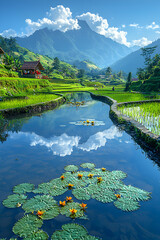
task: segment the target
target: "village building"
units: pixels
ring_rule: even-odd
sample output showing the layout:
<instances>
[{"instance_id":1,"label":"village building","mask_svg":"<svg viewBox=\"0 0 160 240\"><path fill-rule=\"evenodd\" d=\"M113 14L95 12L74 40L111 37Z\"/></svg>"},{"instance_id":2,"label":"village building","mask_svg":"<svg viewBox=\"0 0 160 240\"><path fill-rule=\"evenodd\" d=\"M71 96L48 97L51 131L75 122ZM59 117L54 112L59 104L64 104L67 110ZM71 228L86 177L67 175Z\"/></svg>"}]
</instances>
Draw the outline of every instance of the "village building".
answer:
<instances>
[{"instance_id":1,"label":"village building","mask_svg":"<svg viewBox=\"0 0 160 240\"><path fill-rule=\"evenodd\" d=\"M25 61L21 68L23 77L36 78L37 78L41 79L42 77L41 71L45 70L44 69L41 63L39 62L41 61L37 61L27 62Z\"/></svg>"},{"instance_id":2,"label":"village building","mask_svg":"<svg viewBox=\"0 0 160 240\"><path fill-rule=\"evenodd\" d=\"M4 63L3 62L3 58L5 53L1 47L0 48L0 64Z\"/></svg>"}]
</instances>

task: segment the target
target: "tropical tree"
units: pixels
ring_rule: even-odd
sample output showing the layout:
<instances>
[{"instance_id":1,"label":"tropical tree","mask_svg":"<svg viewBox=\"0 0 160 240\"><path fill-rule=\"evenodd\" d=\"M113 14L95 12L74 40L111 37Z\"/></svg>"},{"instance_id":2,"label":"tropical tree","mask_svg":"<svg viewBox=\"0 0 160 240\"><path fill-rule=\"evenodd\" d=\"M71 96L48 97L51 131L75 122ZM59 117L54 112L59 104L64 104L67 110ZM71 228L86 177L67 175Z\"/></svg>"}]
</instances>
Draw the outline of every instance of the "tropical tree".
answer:
<instances>
[{"instance_id":1,"label":"tropical tree","mask_svg":"<svg viewBox=\"0 0 160 240\"><path fill-rule=\"evenodd\" d=\"M106 73L105 74L108 79L112 74L112 70L109 66L106 70Z\"/></svg>"},{"instance_id":2,"label":"tropical tree","mask_svg":"<svg viewBox=\"0 0 160 240\"><path fill-rule=\"evenodd\" d=\"M79 69L78 72L78 78L83 78L85 73L85 70L83 69Z\"/></svg>"},{"instance_id":3,"label":"tropical tree","mask_svg":"<svg viewBox=\"0 0 160 240\"><path fill-rule=\"evenodd\" d=\"M53 69L58 70L60 69L60 61L58 57L55 57L54 60L53 65Z\"/></svg>"},{"instance_id":4,"label":"tropical tree","mask_svg":"<svg viewBox=\"0 0 160 240\"><path fill-rule=\"evenodd\" d=\"M132 74L133 73L129 72L126 84L125 89L125 91L128 91L131 85L132 79Z\"/></svg>"}]
</instances>

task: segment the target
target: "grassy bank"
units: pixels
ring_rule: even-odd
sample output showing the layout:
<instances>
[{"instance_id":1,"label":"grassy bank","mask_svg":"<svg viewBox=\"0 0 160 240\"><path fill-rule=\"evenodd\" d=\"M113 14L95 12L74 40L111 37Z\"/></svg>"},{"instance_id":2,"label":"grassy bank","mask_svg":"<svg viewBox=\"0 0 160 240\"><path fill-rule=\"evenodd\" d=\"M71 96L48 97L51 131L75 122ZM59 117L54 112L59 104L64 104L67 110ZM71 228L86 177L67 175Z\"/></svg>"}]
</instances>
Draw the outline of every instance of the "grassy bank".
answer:
<instances>
[{"instance_id":1,"label":"grassy bank","mask_svg":"<svg viewBox=\"0 0 160 240\"><path fill-rule=\"evenodd\" d=\"M125 102L140 101L154 99L160 99L160 95L156 94L147 94L135 93L131 93L119 91L113 91L107 90L103 89L105 90L91 91L95 94L104 95L102 96L107 96L115 100L119 103L120 102Z\"/></svg>"},{"instance_id":2,"label":"grassy bank","mask_svg":"<svg viewBox=\"0 0 160 240\"><path fill-rule=\"evenodd\" d=\"M24 99L14 99L2 101L0 103L0 107L1 111L2 109L19 108L35 104L38 104L39 103L52 101L58 98L59 98L59 96L52 94L37 94L35 95L28 95L28 97Z\"/></svg>"}]
</instances>

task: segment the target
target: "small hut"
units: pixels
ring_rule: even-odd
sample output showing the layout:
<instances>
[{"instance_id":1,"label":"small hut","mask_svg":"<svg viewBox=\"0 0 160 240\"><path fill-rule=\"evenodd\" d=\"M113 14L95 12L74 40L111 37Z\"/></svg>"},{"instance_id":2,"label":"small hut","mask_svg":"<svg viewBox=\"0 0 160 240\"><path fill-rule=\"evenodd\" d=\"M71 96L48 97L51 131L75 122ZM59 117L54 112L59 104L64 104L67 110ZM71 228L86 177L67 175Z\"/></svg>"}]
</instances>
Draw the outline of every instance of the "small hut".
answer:
<instances>
[{"instance_id":1,"label":"small hut","mask_svg":"<svg viewBox=\"0 0 160 240\"><path fill-rule=\"evenodd\" d=\"M0 63L3 63L3 57L5 53L1 47L0 48Z\"/></svg>"},{"instance_id":2,"label":"small hut","mask_svg":"<svg viewBox=\"0 0 160 240\"><path fill-rule=\"evenodd\" d=\"M41 71L45 70L44 69L41 63L39 62L41 61L34 61L32 62L24 62L24 63L21 68L22 72L22 74L23 76L33 78L33 77L41 79L42 77Z\"/></svg>"}]
</instances>

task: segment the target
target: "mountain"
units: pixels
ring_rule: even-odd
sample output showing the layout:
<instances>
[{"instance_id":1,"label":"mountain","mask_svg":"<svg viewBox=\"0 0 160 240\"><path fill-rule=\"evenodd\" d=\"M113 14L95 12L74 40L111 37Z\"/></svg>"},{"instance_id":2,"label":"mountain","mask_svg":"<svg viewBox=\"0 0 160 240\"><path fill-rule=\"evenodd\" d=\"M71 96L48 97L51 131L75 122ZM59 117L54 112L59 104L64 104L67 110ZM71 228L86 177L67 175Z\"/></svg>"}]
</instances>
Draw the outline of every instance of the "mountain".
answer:
<instances>
[{"instance_id":1,"label":"mountain","mask_svg":"<svg viewBox=\"0 0 160 240\"><path fill-rule=\"evenodd\" d=\"M88 60L80 61L76 60L78 61L76 61L72 64L77 67L79 69L83 69L87 72L94 71L98 71L101 69L98 67L92 62Z\"/></svg>"},{"instance_id":2,"label":"mountain","mask_svg":"<svg viewBox=\"0 0 160 240\"><path fill-rule=\"evenodd\" d=\"M88 59L93 62L100 67L105 67L111 64L125 56L131 52L132 50L124 45L118 43L95 32L91 30L87 23L85 21L79 20L79 24L81 28L78 30L70 30L66 32L62 32L58 30L54 31L47 28L41 29L36 31L31 35L27 37L21 38L16 38L17 42L20 46L24 47L36 53L44 55L48 55L50 57L57 57L64 61L71 63L77 60L82 61L85 59Z\"/></svg>"},{"instance_id":3,"label":"mountain","mask_svg":"<svg viewBox=\"0 0 160 240\"><path fill-rule=\"evenodd\" d=\"M0 37L0 46L5 52L6 53L14 57L19 59L21 62L26 61L35 61L40 60L44 68L47 69L47 67L53 67L53 65L54 59L50 57L38 54L34 54L36 53L30 51L27 49L20 46L15 42L10 42L10 40L1 36ZM60 68L63 69L69 74L73 73L76 74L78 73L78 69L69 64L65 62L60 61ZM1 76L1 72L0 74Z\"/></svg>"},{"instance_id":4,"label":"mountain","mask_svg":"<svg viewBox=\"0 0 160 240\"><path fill-rule=\"evenodd\" d=\"M121 59L115 63L111 65L112 70L118 72L121 70L127 73L130 72L131 72L135 75L137 71L137 68L143 68L144 66L144 58L145 57L141 56L142 50L140 49L136 51L132 53L131 53L125 57ZM152 56L153 56L158 53L159 55L160 53L160 39L158 39L147 46L145 47L150 47L157 46L157 47L155 51Z\"/></svg>"}]
</instances>

